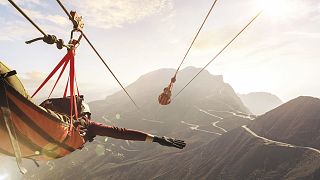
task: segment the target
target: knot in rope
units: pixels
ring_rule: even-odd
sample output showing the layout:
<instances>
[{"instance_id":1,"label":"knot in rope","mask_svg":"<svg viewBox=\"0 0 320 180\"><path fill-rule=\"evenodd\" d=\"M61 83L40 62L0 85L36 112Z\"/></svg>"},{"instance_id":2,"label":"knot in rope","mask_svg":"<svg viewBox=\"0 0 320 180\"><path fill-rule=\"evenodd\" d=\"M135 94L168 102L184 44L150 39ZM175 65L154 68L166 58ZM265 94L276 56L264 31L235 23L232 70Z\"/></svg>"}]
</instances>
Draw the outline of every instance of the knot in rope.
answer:
<instances>
[{"instance_id":1,"label":"knot in rope","mask_svg":"<svg viewBox=\"0 0 320 180\"><path fill-rule=\"evenodd\" d=\"M57 39L58 38L54 35L46 35L43 37L43 41L48 44L52 44L56 43Z\"/></svg>"},{"instance_id":2,"label":"knot in rope","mask_svg":"<svg viewBox=\"0 0 320 180\"><path fill-rule=\"evenodd\" d=\"M56 42L56 45L58 49L62 49L64 46L64 41L62 39L58 39Z\"/></svg>"},{"instance_id":3,"label":"knot in rope","mask_svg":"<svg viewBox=\"0 0 320 180\"><path fill-rule=\"evenodd\" d=\"M176 81L176 76L175 76L171 78L171 83L175 83Z\"/></svg>"}]
</instances>

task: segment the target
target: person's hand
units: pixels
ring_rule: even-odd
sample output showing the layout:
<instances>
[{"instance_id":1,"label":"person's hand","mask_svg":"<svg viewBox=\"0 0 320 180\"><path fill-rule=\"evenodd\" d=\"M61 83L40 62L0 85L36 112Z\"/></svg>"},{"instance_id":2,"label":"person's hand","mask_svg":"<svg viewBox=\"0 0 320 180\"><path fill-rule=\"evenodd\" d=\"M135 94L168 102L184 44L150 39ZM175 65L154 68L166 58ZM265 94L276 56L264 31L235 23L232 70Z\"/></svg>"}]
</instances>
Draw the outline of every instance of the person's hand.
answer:
<instances>
[{"instance_id":1,"label":"person's hand","mask_svg":"<svg viewBox=\"0 0 320 180\"><path fill-rule=\"evenodd\" d=\"M186 144L183 140L179 140L172 138L167 137L163 136L165 137L160 137L154 136L153 141L154 142L160 143L159 144L164 146L175 147L181 149L183 149L186 145Z\"/></svg>"}]
</instances>

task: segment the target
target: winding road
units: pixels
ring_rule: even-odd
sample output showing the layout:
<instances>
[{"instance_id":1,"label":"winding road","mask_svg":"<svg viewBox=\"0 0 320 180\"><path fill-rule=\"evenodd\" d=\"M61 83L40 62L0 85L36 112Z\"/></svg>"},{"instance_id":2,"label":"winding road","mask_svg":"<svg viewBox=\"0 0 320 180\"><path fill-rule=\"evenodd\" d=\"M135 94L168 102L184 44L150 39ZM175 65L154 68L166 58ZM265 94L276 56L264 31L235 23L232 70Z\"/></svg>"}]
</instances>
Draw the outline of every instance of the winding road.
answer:
<instances>
[{"instance_id":1,"label":"winding road","mask_svg":"<svg viewBox=\"0 0 320 180\"><path fill-rule=\"evenodd\" d=\"M128 152L136 152L141 150L134 150L128 149L122 146L120 146L121 149Z\"/></svg>"},{"instance_id":2,"label":"winding road","mask_svg":"<svg viewBox=\"0 0 320 180\"><path fill-rule=\"evenodd\" d=\"M211 110L207 110L209 111L218 112L222 112L232 114L234 116L243 118L248 119L252 121L256 119L254 118L249 115L247 115L241 112L237 112L242 114L238 114L235 112L229 111L225 111Z\"/></svg>"},{"instance_id":3,"label":"winding road","mask_svg":"<svg viewBox=\"0 0 320 180\"><path fill-rule=\"evenodd\" d=\"M221 122L219 121L215 121L217 122L212 122L212 125L217 128L223 131L223 132L227 132L227 130L219 126L217 126L217 123Z\"/></svg>"},{"instance_id":4,"label":"winding road","mask_svg":"<svg viewBox=\"0 0 320 180\"><path fill-rule=\"evenodd\" d=\"M182 124L186 124L186 125L190 126L191 131L192 130L195 130L208 133L219 135L223 135L220 133L218 133L210 131L199 129L200 126L198 125L193 124L189 123L184 122L186 121L181 121Z\"/></svg>"},{"instance_id":5,"label":"winding road","mask_svg":"<svg viewBox=\"0 0 320 180\"><path fill-rule=\"evenodd\" d=\"M165 122L155 120L145 119L147 118L143 118L140 120L154 123L161 123L161 124Z\"/></svg>"},{"instance_id":6,"label":"winding road","mask_svg":"<svg viewBox=\"0 0 320 180\"><path fill-rule=\"evenodd\" d=\"M199 111L204 113L208 115L222 120L224 118L210 113L206 111L195 106L195 108L199 110Z\"/></svg>"},{"instance_id":7,"label":"winding road","mask_svg":"<svg viewBox=\"0 0 320 180\"><path fill-rule=\"evenodd\" d=\"M264 142L264 144L269 145L271 144L283 147L296 148L305 149L313 151L319 154L320 154L320 150L310 147L300 146L294 145L287 143L271 140L264 137L258 135L250 129L246 126L248 125L243 125L242 128L243 128L249 133L255 137L263 140Z\"/></svg>"}]
</instances>

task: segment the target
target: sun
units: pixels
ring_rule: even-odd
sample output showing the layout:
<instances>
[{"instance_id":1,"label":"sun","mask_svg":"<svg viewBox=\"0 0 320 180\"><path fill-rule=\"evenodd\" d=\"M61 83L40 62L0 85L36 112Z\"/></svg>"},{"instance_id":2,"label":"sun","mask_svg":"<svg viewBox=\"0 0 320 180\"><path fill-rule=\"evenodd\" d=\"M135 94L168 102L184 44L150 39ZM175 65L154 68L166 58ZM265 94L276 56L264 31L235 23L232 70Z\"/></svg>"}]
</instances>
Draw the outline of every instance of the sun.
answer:
<instances>
[{"instance_id":1,"label":"sun","mask_svg":"<svg viewBox=\"0 0 320 180\"><path fill-rule=\"evenodd\" d=\"M258 9L263 10L263 13L268 16L272 18L277 18L279 19L288 18L294 15L294 11L296 10L296 5L293 0L259 0L257 1L256 1Z\"/></svg>"}]
</instances>

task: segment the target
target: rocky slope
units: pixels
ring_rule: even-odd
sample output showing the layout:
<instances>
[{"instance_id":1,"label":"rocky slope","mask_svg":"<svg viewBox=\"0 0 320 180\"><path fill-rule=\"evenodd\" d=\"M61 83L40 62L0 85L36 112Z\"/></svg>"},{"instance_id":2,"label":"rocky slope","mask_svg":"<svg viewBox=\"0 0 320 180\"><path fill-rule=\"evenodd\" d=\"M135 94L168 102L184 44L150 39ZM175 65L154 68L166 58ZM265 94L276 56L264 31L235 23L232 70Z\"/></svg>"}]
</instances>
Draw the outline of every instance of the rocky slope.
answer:
<instances>
[{"instance_id":1,"label":"rocky slope","mask_svg":"<svg viewBox=\"0 0 320 180\"><path fill-rule=\"evenodd\" d=\"M258 118L259 122L250 126L253 130L262 135L268 138L304 146L311 146L316 148L320 148L320 100L316 98L310 97L301 96L288 102Z\"/></svg>"}]
</instances>

